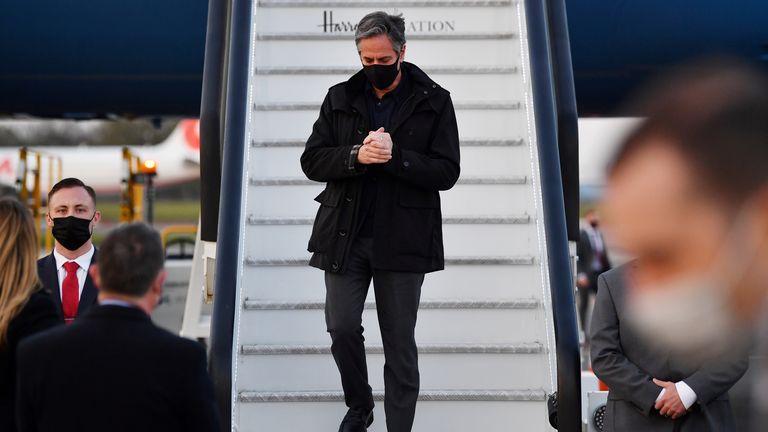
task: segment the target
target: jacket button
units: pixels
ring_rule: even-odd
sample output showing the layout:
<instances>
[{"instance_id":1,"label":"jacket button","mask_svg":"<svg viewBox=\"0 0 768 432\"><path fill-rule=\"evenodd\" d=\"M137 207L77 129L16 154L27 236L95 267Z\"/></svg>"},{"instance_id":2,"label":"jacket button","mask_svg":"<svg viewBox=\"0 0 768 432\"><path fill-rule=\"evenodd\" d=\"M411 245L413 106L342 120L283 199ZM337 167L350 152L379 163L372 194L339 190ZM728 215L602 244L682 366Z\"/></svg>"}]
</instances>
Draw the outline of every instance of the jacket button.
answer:
<instances>
[{"instance_id":1,"label":"jacket button","mask_svg":"<svg viewBox=\"0 0 768 432\"><path fill-rule=\"evenodd\" d=\"M408 162L407 160L403 162L403 166L406 168L408 168L410 165L409 160Z\"/></svg>"},{"instance_id":2,"label":"jacket button","mask_svg":"<svg viewBox=\"0 0 768 432\"><path fill-rule=\"evenodd\" d=\"M347 232L343 230L342 230L340 231L339 232L339 236L344 237L346 236Z\"/></svg>"},{"instance_id":3,"label":"jacket button","mask_svg":"<svg viewBox=\"0 0 768 432\"><path fill-rule=\"evenodd\" d=\"M339 264L337 262L333 262L331 266L334 271L338 270L339 268Z\"/></svg>"},{"instance_id":4,"label":"jacket button","mask_svg":"<svg viewBox=\"0 0 768 432\"><path fill-rule=\"evenodd\" d=\"M364 133L363 132L362 129L357 129L357 133L360 134Z\"/></svg>"},{"instance_id":5,"label":"jacket button","mask_svg":"<svg viewBox=\"0 0 768 432\"><path fill-rule=\"evenodd\" d=\"M423 94L427 95L429 93L427 92L429 91L425 90L424 89Z\"/></svg>"},{"instance_id":6,"label":"jacket button","mask_svg":"<svg viewBox=\"0 0 768 432\"><path fill-rule=\"evenodd\" d=\"M433 89L437 87L436 83L435 85L434 83L432 86Z\"/></svg>"},{"instance_id":7,"label":"jacket button","mask_svg":"<svg viewBox=\"0 0 768 432\"><path fill-rule=\"evenodd\" d=\"M346 197L345 200L348 203L350 203L354 200L350 197Z\"/></svg>"}]
</instances>

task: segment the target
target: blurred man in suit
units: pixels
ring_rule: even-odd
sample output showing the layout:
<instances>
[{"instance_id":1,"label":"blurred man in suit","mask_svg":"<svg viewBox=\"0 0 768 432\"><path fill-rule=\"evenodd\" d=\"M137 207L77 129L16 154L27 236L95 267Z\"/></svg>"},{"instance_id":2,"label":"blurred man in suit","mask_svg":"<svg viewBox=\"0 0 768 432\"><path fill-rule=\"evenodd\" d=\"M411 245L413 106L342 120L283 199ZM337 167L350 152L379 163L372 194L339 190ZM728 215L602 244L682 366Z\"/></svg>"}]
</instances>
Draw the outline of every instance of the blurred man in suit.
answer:
<instances>
[{"instance_id":1,"label":"blurred man in suit","mask_svg":"<svg viewBox=\"0 0 768 432\"><path fill-rule=\"evenodd\" d=\"M596 209L592 208L586 211L584 218L584 223L581 229L577 250L578 259L577 266L577 281L580 324L585 334L588 338L589 311L598 286L597 281L599 275L606 271L610 270L611 266L602 232L599 225L599 217Z\"/></svg>"},{"instance_id":2,"label":"blurred man in suit","mask_svg":"<svg viewBox=\"0 0 768 432\"><path fill-rule=\"evenodd\" d=\"M55 184L48 194L48 212L45 219L52 232L55 239L55 247L51 254L38 260L38 275L45 289L51 293L60 313L60 319L66 324L70 324L79 316L96 304L98 292L89 274L89 268L96 260L97 252L91 241L93 230L100 220L101 214L96 208L96 196L94 190L77 178L66 178Z\"/></svg>"},{"instance_id":3,"label":"blurred man in suit","mask_svg":"<svg viewBox=\"0 0 768 432\"><path fill-rule=\"evenodd\" d=\"M127 431L217 431L218 427L212 385L207 373L205 350L197 343L171 334L153 324L149 316L160 298L166 274L163 268L164 256L159 234L145 224L128 224L117 229L102 242L99 264L92 267L91 274L100 290L99 303L72 324L26 339L18 348L17 403L18 426L20 432L73 431Z\"/></svg>"},{"instance_id":4,"label":"blurred man in suit","mask_svg":"<svg viewBox=\"0 0 768 432\"><path fill-rule=\"evenodd\" d=\"M606 381L614 394L608 408L618 429L641 420L652 402L660 414L680 419L682 430L709 431L737 431L723 406L712 406L744 368L741 357L749 344L753 327L765 310L768 282L768 81L763 73L735 63L710 62L690 65L643 93L648 98L635 110L647 118L624 142L610 170L602 211L607 236L617 248L638 259L638 265L632 269L626 295L613 294L621 278L608 276L603 279L609 290L603 295L600 287L593 322L593 367L598 376ZM654 402L655 383L666 390L660 401ZM718 373L701 374L712 367L718 368ZM685 403L687 393L696 404ZM754 425L764 431L765 421ZM667 365L658 363L668 355ZM690 415L702 410L701 418ZM663 353L651 357L650 351Z\"/></svg>"},{"instance_id":5,"label":"blurred man in suit","mask_svg":"<svg viewBox=\"0 0 768 432\"><path fill-rule=\"evenodd\" d=\"M602 274L598 281L599 286L591 326L591 343L592 365L595 375L609 387L605 424L606 431L632 432L637 431L734 431L734 421L727 392L747 370L748 360L745 354L735 353L718 361L712 361L703 364L679 358L640 337L628 318L627 291L627 280L640 265L635 262Z\"/></svg>"}]
</instances>

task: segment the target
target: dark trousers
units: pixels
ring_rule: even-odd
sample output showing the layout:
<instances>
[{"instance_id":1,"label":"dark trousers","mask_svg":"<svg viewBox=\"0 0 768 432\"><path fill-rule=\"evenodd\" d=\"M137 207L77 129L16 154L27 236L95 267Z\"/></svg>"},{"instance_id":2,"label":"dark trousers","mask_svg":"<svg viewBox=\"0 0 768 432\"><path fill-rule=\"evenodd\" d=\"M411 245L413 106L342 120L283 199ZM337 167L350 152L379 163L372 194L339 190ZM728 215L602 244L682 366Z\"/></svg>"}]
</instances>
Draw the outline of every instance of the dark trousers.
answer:
<instances>
[{"instance_id":1,"label":"dark trousers","mask_svg":"<svg viewBox=\"0 0 768 432\"><path fill-rule=\"evenodd\" d=\"M414 333L424 274L386 271L372 269L372 240L368 238L356 240L351 249L346 270L343 274L324 273L327 292L325 313L327 327L332 339L331 351L339 370L347 407L370 412L374 405L371 388L368 381L362 322L362 312L370 283L373 278L378 319L382 338L385 358L384 374L385 392L384 405L388 432L411 432L419 389L418 356Z\"/></svg>"}]
</instances>

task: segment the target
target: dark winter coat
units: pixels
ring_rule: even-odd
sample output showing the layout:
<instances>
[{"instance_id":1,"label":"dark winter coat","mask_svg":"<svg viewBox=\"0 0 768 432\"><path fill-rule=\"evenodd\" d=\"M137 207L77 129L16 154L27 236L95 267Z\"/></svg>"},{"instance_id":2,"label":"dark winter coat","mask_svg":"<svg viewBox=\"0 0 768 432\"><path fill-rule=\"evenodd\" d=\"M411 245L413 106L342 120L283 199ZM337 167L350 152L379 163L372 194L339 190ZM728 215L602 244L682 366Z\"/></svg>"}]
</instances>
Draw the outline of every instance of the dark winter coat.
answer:
<instances>
[{"instance_id":1,"label":"dark winter coat","mask_svg":"<svg viewBox=\"0 0 768 432\"><path fill-rule=\"evenodd\" d=\"M444 261L439 191L449 190L458 180L460 169L459 141L455 113L449 92L435 83L415 65L403 62L402 69L410 84L410 92L392 116L389 132L393 143L392 159L377 170L376 179L377 189L375 205L373 267L382 270L424 273L444 269ZM366 75L361 70L348 80L330 88L301 158L302 169L309 179L327 183L325 190L314 199L320 204L307 250L313 253L311 265L330 272L342 272L359 223L363 173L370 168L351 159L353 147L361 144L371 129L365 98Z\"/></svg>"}]
</instances>

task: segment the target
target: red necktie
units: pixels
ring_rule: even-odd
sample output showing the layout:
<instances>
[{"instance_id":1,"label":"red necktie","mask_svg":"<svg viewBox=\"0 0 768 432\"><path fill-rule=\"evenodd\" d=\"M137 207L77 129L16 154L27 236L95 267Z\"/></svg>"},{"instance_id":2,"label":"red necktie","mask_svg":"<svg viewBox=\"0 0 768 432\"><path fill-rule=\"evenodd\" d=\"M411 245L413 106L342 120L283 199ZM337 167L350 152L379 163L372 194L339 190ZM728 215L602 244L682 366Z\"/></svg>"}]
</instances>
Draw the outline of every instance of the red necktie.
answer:
<instances>
[{"instance_id":1,"label":"red necktie","mask_svg":"<svg viewBox=\"0 0 768 432\"><path fill-rule=\"evenodd\" d=\"M65 324L71 324L74 320L77 314L79 299L79 282L77 276L77 270L81 267L75 262L66 262L64 266L66 273L62 286L62 307L64 316Z\"/></svg>"}]
</instances>

